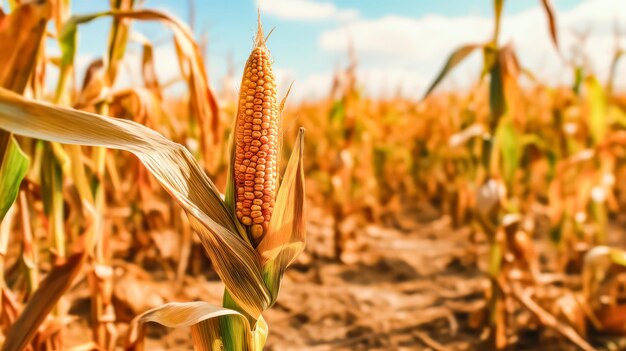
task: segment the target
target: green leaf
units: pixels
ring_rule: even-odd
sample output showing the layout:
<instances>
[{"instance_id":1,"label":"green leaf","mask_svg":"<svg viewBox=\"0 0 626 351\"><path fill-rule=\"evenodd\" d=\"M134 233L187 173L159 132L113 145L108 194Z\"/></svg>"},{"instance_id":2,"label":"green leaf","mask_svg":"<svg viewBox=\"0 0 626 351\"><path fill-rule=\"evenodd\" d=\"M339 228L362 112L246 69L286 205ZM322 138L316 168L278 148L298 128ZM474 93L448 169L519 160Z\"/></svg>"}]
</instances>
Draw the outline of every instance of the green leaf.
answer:
<instances>
[{"instance_id":1,"label":"green leaf","mask_svg":"<svg viewBox=\"0 0 626 351\"><path fill-rule=\"evenodd\" d=\"M73 65L74 59L76 53L77 31L78 24L86 23L104 15L104 13L95 13L93 14L78 16L73 16L65 22L62 30L59 36L59 43L61 51L61 57L60 64L61 70L69 66Z\"/></svg>"},{"instance_id":2,"label":"green leaf","mask_svg":"<svg viewBox=\"0 0 626 351\"><path fill-rule=\"evenodd\" d=\"M119 17L115 17L111 25L111 29L109 34L107 46L109 50L107 59L108 63L108 73L112 85L117 75L117 68L125 53L130 29L130 21L126 21ZM127 10L132 9L134 1L126 1L116 0L111 3L111 9L116 10Z\"/></svg>"},{"instance_id":3,"label":"green leaf","mask_svg":"<svg viewBox=\"0 0 626 351\"><path fill-rule=\"evenodd\" d=\"M80 16L73 16L65 22L59 34L59 44L61 51L61 57L59 66L60 74L55 93L55 98L58 102L66 89L68 74L73 66L76 53L77 39L77 28L79 24L85 23L99 17L104 16L104 12Z\"/></svg>"},{"instance_id":4,"label":"green leaf","mask_svg":"<svg viewBox=\"0 0 626 351\"><path fill-rule=\"evenodd\" d=\"M262 316L259 316L257 320L253 320L243 312L226 290L223 299L223 307L241 312L242 315L247 318L248 323L242 318L232 318L231 316L219 317L220 336L222 341L223 350L228 351L235 351L244 350L247 342L242 336L246 334L246 328L253 324L252 339L247 346L249 350L263 350L268 334L268 326Z\"/></svg>"},{"instance_id":5,"label":"green leaf","mask_svg":"<svg viewBox=\"0 0 626 351\"><path fill-rule=\"evenodd\" d=\"M488 262L489 262L487 271L490 277L494 279L498 277L500 271L502 259L502 251L501 244L496 241L489 245L489 249Z\"/></svg>"},{"instance_id":6,"label":"green leaf","mask_svg":"<svg viewBox=\"0 0 626 351\"><path fill-rule=\"evenodd\" d=\"M626 251L616 248L612 248L610 252L610 257L612 262L616 264L621 266L626 267Z\"/></svg>"},{"instance_id":7,"label":"green leaf","mask_svg":"<svg viewBox=\"0 0 626 351\"><path fill-rule=\"evenodd\" d=\"M253 337L252 341L251 350L254 351L262 351L266 342L269 330L267 323L262 316L257 320L256 326L252 332L252 337Z\"/></svg>"},{"instance_id":8,"label":"green leaf","mask_svg":"<svg viewBox=\"0 0 626 351\"><path fill-rule=\"evenodd\" d=\"M546 153L546 158L548 162L548 170L547 177L548 181L552 181L556 175L557 164L558 162L558 158L557 154L553 151L549 149Z\"/></svg>"},{"instance_id":9,"label":"green leaf","mask_svg":"<svg viewBox=\"0 0 626 351\"><path fill-rule=\"evenodd\" d=\"M345 108L344 104L342 100L336 100L333 104L330 111L330 121L334 124L338 126L343 126L343 122L345 117Z\"/></svg>"},{"instance_id":10,"label":"green leaf","mask_svg":"<svg viewBox=\"0 0 626 351\"><path fill-rule=\"evenodd\" d=\"M381 180L384 179L385 164L387 161L389 152L388 148L377 146L375 146L373 152L373 160L374 172L377 178Z\"/></svg>"},{"instance_id":11,"label":"green leaf","mask_svg":"<svg viewBox=\"0 0 626 351\"><path fill-rule=\"evenodd\" d=\"M610 119L610 123L614 123L618 125L623 128L626 128L626 111L625 111L614 105L610 105L608 108L608 115Z\"/></svg>"},{"instance_id":12,"label":"green leaf","mask_svg":"<svg viewBox=\"0 0 626 351\"><path fill-rule=\"evenodd\" d=\"M41 189L44 206L44 210L49 220L49 233L53 239L55 248L60 251L56 253L64 257L65 238L64 219L63 178L63 174L62 169L52 149L52 145L48 143L44 147L44 154L41 171Z\"/></svg>"},{"instance_id":13,"label":"green leaf","mask_svg":"<svg viewBox=\"0 0 626 351\"><path fill-rule=\"evenodd\" d=\"M497 54L490 73L489 101L490 111L490 123L491 129L498 125L500 119L506 111L506 101L504 89L504 79L502 70L501 55Z\"/></svg>"},{"instance_id":14,"label":"green leaf","mask_svg":"<svg viewBox=\"0 0 626 351\"><path fill-rule=\"evenodd\" d=\"M580 88L583 82L584 78L584 72L583 67L577 66L574 70L574 78L575 76L574 83L572 89L577 96L580 92Z\"/></svg>"},{"instance_id":15,"label":"green leaf","mask_svg":"<svg viewBox=\"0 0 626 351\"><path fill-rule=\"evenodd\" d=\"M523 148L532 145L536 146L539 149L543 151L548 151L549 147L546 143L544 139L542 139L539 135L535 134L525 134L521 136L519 141Z\"/></svg>"},{"instance_id":16,"label":"green leaf","mask_svg":"<svg viewBox=\"0 0 626 351\"><path fill-rule=\"evenodd\" d=\"M14 137L10 136L10 139L0 167L0 224L9 209L16 200L20 185L28 170L29 166L29 158L23 153Z\"/></svg>"},{"instance_id":17,"label":"green leaf","mask_svg":"<svg viewBox=\"0 0 626 351\"><path fill-rule=\"evenodd\" d=\"M599 145L604 138L608 128L607 117L607 109L606 96L601 85L595 77L589 76L585 82L587 90L587 102L589 110L588 118L587 122L590 130L590 132L594 145Z\"/></svg>"},{"instance_id":18,"label":"green leaf","mask_svg":"<svg viewBox=\"0 0 626 351\"><path fill-rule=\"evenodd\" d=\"M235 351L244 349L244 339L241 337L250 323L254 323L254 321L250 321L251 318L243 312L241 308L232 297L230 293L225 289L222 304L226 308L238 311L248 319L248 323L239 318L219 318L221 331L222 343L225 351Z\"/></svg>"},{"instance_id":19,"label":"green leaf","mask_svg":"<svg viewBox=\"0 0 626 351\"><path fill-rule=\"evenodd\" d=\"M520 138L514 127L513 123L509 121L506 121L499 126L496 132L497 144L499 145L502 158L502 170L508 189L513 184L515 173L518 168L520 157L521 159L521 149Z\"/></svg>"},{"instance_id":20,"label":"green leaf","mask_svg":"<svg viewBox=\"0 0 626 351\"><path fill-rule=\"evenodd\" d=\"M497 47L491 43L490 44L484 45L482 49L483 57L483 65L480 77L481 81L484 76L490 73L497 59L499 51Z\"/></svg>"},{"instance_id":21,"label":"green leaf","mask_svg":"<svg viewBox=\"0 0 626 351\"><path fill-rule=\"evenodd\" d=\"M563 226L561 221L559 224L551 228L550 229L549 234L550 238L554 244L558 244L561 242L562 236L562 232Z\"/></svg>"},{"instance_id":22,"label":"green leaf","mask_svg":"<svg viewBox=\"0 0 626 351\"><path fill-rule=\"evenodd\" d=\"M484 46L481 44L470 44L461 47L455 50L449 57L444 66L423 97L423 99L427 98L431 93L439 84L446 76L448 73L465 59L475 50Z\"/></svg>"}]
</instances>

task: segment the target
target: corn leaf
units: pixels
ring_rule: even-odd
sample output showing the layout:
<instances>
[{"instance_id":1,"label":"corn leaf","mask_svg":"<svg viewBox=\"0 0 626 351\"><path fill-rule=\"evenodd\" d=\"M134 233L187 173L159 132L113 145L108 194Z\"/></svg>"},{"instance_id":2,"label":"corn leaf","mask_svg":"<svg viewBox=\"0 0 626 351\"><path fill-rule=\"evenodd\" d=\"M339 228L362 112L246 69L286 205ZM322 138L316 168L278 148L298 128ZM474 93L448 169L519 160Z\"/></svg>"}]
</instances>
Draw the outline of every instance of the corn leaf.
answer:
<instances>
[{"instance_id":1,"label":"corn leaf","mask_svg":"<svg viewBox=\"0 0 626 351\"><path fill-rule=\"evenodd\" d=\"M64 218L63 180L62 168L52 149L52 145L49 144L44 146L44 155L41 170L41 181L42 195L45 213L49 220L49 233L52 237L59 255L64 256L64 244L65 239Z\"/></svg>"},{"instance_id":2,"label":"corn leaf","mask_svg":"<svg viewBox=\"0 0 626 351\"><path fill-rule=\"evenodd\" d=\"M220 334L220 318L230 319L227 315L222 317L207 319L191 326L192 341L194 346L194 350L204 351L229 350L225 346L221 335ZM243 344L244 342L242 335L240 333L239 338ZM245 350L243 346L238 349Z\"/></svg>"},{"instance_id":3,"label":"corn leaf","mask_svg":"<svg viewBox=\"0 0 626 351\"><path fill-rule=\"evenodd\" d=\"M9 209L15 201L19 190L20 184L28 171L29 163L29 159L23 152L14 138L11 135L2 160L0 160L0 224Z\"/></svg>"},{"instance_id":4,"label":"corn leaf","mask_svg":"<svg viewBox=\"0 0 626 351\"><path fill-rule=\"evenodd\" d=\"M481 72L480 79L484 78L488 74L491 72L492 68L496 61L498 56L499 52L498 48L494 45L490 43L491 44L484 45L482 49L483 59L483 66Z\"/></svg>"},{"instance_id":5,"label":"corn leaf","mask_svg":"<svg viewBox=\"0 0 626 351\"><path fill-rule=\"evenodd\" d=\"M20 5L16 3L11 3L13 12L7 16L0 7L0 86L20 93L24 91L35 62L36 56L45 27L46 19L50 12L50 6L46 4L30 4ZM19 148L9 133L0 130L0 164L2 168L0 176L0 222L15 199L18 187L24 174L17 181L16 177L21 170L22 162L18 161L16 169L8 169L10 162L15 162L17 157L21 159Z\"/></svg>"},{"instance_id":6,"label":"corn leaf","mask_svg":"<svg viewBox=\"0 0 626 351\"><path fill-rule=\"evenodd\" d=\"M624 50L617 50L614 54L611 63L609 71L607 86L606 91L607 89L607 94L611 95L610 94L613 90L614 82L617 71L617 67L620 59L624 56L626 55L626 51Z\"/></svg>"},{"instance_id":7,"label":"corn leaf","mask_svg":"<svg viewBox=\"0 0 626 351\"><path fill-rule=\"evenodd\" d=\"M262 316L260 317L251 333L251 339L246 338L249 333L245 330L249 325L241 315L226 315L215 318L205 320L197 324L191 326L193 343L196 350L224 351L237 351L242 350L259 351L263 350L268 334L268 326ZM241 325L241 329L224 331L224 325L228 326L237 325Z\"/></svg>"},{"instance_id":8,"label":"corn leaf","mask_svg":"<svg viewBox=\"0 0 626 351\"><path fill-rule=\"evenodd\" d=\"M111 26L107 46L109 50L108 54L107 65L108 70L107 74L109 84L112 86L117 75L118 66L124 55L129 35L130 27L130 20L120 17L115 17ZM134 4L134 0L115 0L111 2L111 8L115 10L131 10Z\"/></svg>"},{"instance_id":9,"label":"corn leaf","mask_svg":"<svg viewBox=\"0 0 626 351\"><path fill-rule=\"evenodd\" d=\"M59 44L61 51L61 56L59 64L60 74L55 94L55 98L58 102L63 94L66 89L68 72L70 71L73 66L75 54L76 54L77 30L78 25L82 23L86 23L94 19L99 17L99 14L89 14L91 15L75 16L64 22L64 24L59 35Z\"/></svg>"},{"instance_id":10,"label":"corn leaf","mask_svg":"<svg viewBox=\"0 0 626 351\"><path fill-rule=\"evenodd\" d=\"M497 55L490 72L489 102L490 110L490 128L494 129L498 124L500 119L506 110L506 104L504 80L505 80L503 69L502 55L498 54Z\"/></svg>"},{"instance_id":11,"label":"corn leaf","mask_svg":"<svg viewBox=\"0 0 626 351\"><path fill-rule=\"evenodd\" d=\"M53 11L52 15L57 33L60 33L63 25L67 20L69 16L70 12L70 0L56 0L52 9Z\"/></svg>"},{"instance_id":12,"label":"corn leaf","mask_svg":"<svg viewBox=\"0 0 626 351\"><path fill-rule=\"evenodd\" d=\"M272 297L272 305L277 297L281 279L285 270L302 251L305 244L305 224L304 217L305 205L304 174L303 161L304 129L300 129L295 146L290 157L283 180L278 191L275 208L269 225L268 232L257 248L262 260L264 279Z\"/></svg>"},{"instance_id":13,"label":"corn leaf","mask_svg":"<svg viewBox=\"0 0 626 351\"><path fill-rule=\"evenodd\" d=\"M250 322L246 322L237 318L219 318L223 346L225 351L234 351L244 349L245 342L241 336L244 333ZM241 309L234 300L229 292L226 290L223 297L223 307L239 311L241 311ZM247 316L246 316L249 321L251 319Z\"/></svg>"},{"instance_id":14,"label":"corn leaf","mask_svg":"<svg viewBox=\"0 0 626 351\"><path fill-rule=\"evenodd\" d=\"M58 107L26 99L10 92L0 89L0 126L7 131L34 138L68 144L105 147L129 151L136 155L157 180L189 214L192 226L199 236L220 277L235 300L247 313L256 318L269 306L270 296L262 280L261 269L257 252L237 234L237 227L221 197L220 193L186 148L170 141L157 132L131 121L116 119L80 111Z\"/></svg>"},{"instance_id":15,"label":"corn leaf","mask_svg":"<svg viewBox=\"0 0 626 351\"><path fill-rule=\"evenodd\" d=\"M32 70L34 66L37 54L46 25L47 19L51 14L50 3L46 1L37 3L33 2L18 6L10 15L5 16L0 9L0 86L20 93L24 91Z\"/></svg>"},{"instance_id":16,"label":"corn leaf","mask_svg":"<svg viewBox=\"0 0 626 351\"><path fill-rule=\"evenodd\" d=\"M550 0L541 0L542 4L548 20L549 27L551 38L555 47L558 49L559 47L557 31L556 19L553 7Z\"/></svg>"},{"instance_id":17,"label":"corn leaf","mask_svg":"<svg viewBox=\"0 0 626 351\"><path fill-rule=\"evenodd\" d=\"M54 267L31 297L18 318L12 325L7 334L5 342L2 351L13 351L24 350L27 345L32 339L41 324L63 294L68 290L79 271L82 266L84 255L83 253L76 253L69 257L65 263L59 266Z\"/></svg>"},{"instance_id":18,"label":"corn leaf","mask_svg":"<svg viewBox=\"0 0 626 351\"><path fill-rule=\"evenodd\" d=\"M156 71L154 57L154 49L153 45L149 42L147 38L140 34L136 32L132 33L131 39L137 42L142 45L142 75L145 87L153 91L161 99L161 88Z\"/></svg>"},{"instance_id":19,"label":"corn leaf","mask_svg":"<svg viewBox=\"0 0 626 351\"><path fill-rule=\"evenodd\" d=\"M601 85L595 77L591 76L586 79L585 83L587 90L587 107L589 111L587 121L592 139L595 145L599 145L603 140L608 128L607 117L606 96Z\"/></svg>"},{"instance_id":20,"label":"corn leaf","mask_svg":"<svg viewBox=\"0 0 626 351\"><path fill-rule=\"evenodd\" d=\"M466 58L475 50L484 46L480 44L470 44L461 47L455 50L449 57L446 63L436 78L430 86L424 96L423 99L427 98L431 93L439 84L446 76L449 72L459 64Z\"/></svg>"},{"instance_id":21,"label":"corn leaf","mask_svg":"<svg viewBox=\"0 0 626 351\"><path fill-rule=\"evenodd\" d=\"M193 327L192 333L195 334L194 341L200 341L200 345L194 345L197 349L204 350L220 350L224 348L213 348L213 346L223 346L219 323L214 322L206 323L202 322L221 317L237 318L245 324L244 334L239 337L245 341L245 345L250 348L253 339L248 321L243 315L236 311L201 301L180 303L175 302L166 304L150 310L136 317L131 323L128 335L127 344L126 348L130 350L138 350L142 349L142 342L144 335L144 325L149 322L153 322L170 328Z\"/></svg>"},{"instance_id":22,"label":"corn leaf","mask_svg":"<svg viewBox=\"0 0 626 351\"><path fill-rule=\"evenodd\" d=\"M580 92L580 88L584 80L584 71L583 67L579 66L575 66L577 67L574 67L574 81L572 86L572 90L574 91L577 96Z\"/></svg>"},{"instance_id":23,"label":"corn leaf","mask_svg":"<svg viewBox=\"0 0 626 351\"><path fill-rule=\"evenodd\" d=\"M497 143L499 146L502 159L502 165L503 175L508 188L513 184L515 173L518 168L520 157L521 159L521 146L520 137L511 121L503 121L498 128L496 132Z\"/></svg>"},{"instance_id":24,"label":"corn leaf","mask_svg":"<svg viewBox=\"0 0 626 351\"><path fill-rule=\"evenodd\" d=\"M504 0L494 0L494 28L493 43L497 45L500 30L501 18Z\"/></svg>"},{"instance_id":25,"label":"corn leaf","mask_svg":"<svg viewBox=\"0 0 626 351\"><path fill-rule=\"evenodd\" d=\"M144 9L139 10L116 10L78 16L74 16L67 21L63 28L60 38L60 44L62 52L61 65L61 73L73 66L76 49L76 34L78 25L102 17L111 16L117 19L131 19L147 21L160 21L172 29L180 64L189 67L189 72L186 76L191 94L191 105L194 116L198 118L202 126L205 126L202 142L204 147L204 155L207 159L209 151L207 139L217 141L218 135L217 131L218 107L216 98L210 87L199 49L189 28L182 22L159 11ZM57 95L65 88L65 84L58 84ZM208 128L210 124L213 134Z\"/></svg>"},{"instance_id":26,"label":"corn leaf","mask_svg":"<svg viewBox=\"0 0 626 351\"><path fill-rule=\"evenodd\" d=\"M268 334L268 325L262 316L258 319L253 332L252 330L252 335L251 350L256 351L262 351L266 342Z\"/></svg>"}]
</instances>

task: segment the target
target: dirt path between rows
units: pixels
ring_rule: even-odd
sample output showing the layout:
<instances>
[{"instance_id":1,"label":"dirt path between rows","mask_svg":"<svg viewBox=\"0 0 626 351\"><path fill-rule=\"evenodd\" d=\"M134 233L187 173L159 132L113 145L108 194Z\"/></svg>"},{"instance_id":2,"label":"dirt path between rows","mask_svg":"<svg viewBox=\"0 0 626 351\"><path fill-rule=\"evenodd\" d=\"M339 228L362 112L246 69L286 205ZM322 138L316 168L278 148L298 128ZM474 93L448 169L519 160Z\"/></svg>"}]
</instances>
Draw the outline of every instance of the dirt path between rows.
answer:
<instances>
[{"instance_id":1,"label":"dirt path between rows","mask_svg":"<svg viewBox=\"0 0 626 351\"><path fill-rule=\"evenodd\" d=\"M420 350L429 348L435 350L463 350L476 349L480 331L469 328L468 324L470 315L481 308L487 280L478 270L471 257L486 251L469 243L470 229L451 229L448 218L444 218L415 224L407 230L390 229L372 225L358 229L355 236L358 252L352 255L350 264L340 264L330 260L310 259L310 265L298 264L288 272L277 304L265 315L271 329L267 350ZM309 252L327 240L324 217L319 213L309 227Z\"/></svg>"},{"instance_id":2,"label":"dirt path between rows","mask_svg":"<svg viewBox=\"0 0 626 351\"><path fill-rule=\"evenodd\" d=\"M485 337L480 320L489 283L484 273L488 248L484 240L473 238L470 228L452 229L449 218L432 213L427 215L417 213L401 225L404 229L394 229L376 225L359 226L354 233L351 249L342 264L330 258L333 219L321 209L312 208L309 212L307 249L285 275L278 301L264 316L269 326L268 351L385 350L482 350L481 341ZM182 290L174 290L171 279L141 272L128 279L125 272L116 284L116 289L128 289L115 296L135 296L132 305L152 301L153 307L169 301L183 301L202 300L217 304L221 301L223 285L214 274L186 277ZM189 329L172 330L151 326L147 334L146 350L181 350L192 349ZM535 330L521 332L514 350L572 350L571 345L564 345L562 339L549 340ZM88 315L88 297L86 289L77 289L78 300L87 304L73 308L82 318L68 328L68 339L89 340ZM127 324L119 323L120 336L124 335ZM128 313L128 322L134 314Z\"/></svg>"}]
</instances>

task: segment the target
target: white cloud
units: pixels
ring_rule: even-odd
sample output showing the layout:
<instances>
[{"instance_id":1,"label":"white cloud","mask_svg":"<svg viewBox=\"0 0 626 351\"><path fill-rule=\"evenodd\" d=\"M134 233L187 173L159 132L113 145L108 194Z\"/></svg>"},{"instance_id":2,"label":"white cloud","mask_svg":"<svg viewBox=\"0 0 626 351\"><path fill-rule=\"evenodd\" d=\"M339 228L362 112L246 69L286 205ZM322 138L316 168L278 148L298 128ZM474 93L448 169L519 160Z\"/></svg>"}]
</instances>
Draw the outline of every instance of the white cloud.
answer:
<instances>
[{"instance_id":1,"label":"white cloud","mask_svg":"<svg viewBox=\"0 0 626 351\"><path fill-rule=\"evenodd\" d=\"M405 97L418 98L422 91L419 82L429 78L421 76L418 72L399 68L375 68L359 69L358 76L358 87L363 90L368 94L374 96L389 97L399 92ZM284 96L289 85L294 82L293 88L290 94L289 101L313 101L324 98L329 96L335 76L335 72L320 72L302 76L298 76L297 71L290 69L283 69L277 68L275 71L279 88L279 95Z\"/></svg>"},{"instance_id":2,"label":"white cloud","mask_svg":"<svg viewBox=\"0 0 626 351\"><path fill-rule=\"evenodd\" d=\"M143 84L142 71L142 47L134 43L130 43L123 59L120 64L120 69L116 78L115 89L120 89ZM178 57L173 44L168 42L154 47L155 67L155 71L161 84L166 84L181 77L178 61ZM175 89L176 93L180 91Z\"/></svg>"},{"instance_id":3,"label":"white cloud","mask_svg":"<svg viewBox=\"0 0 626 351\"><path fill-rule=\"evenodd\" d=\"M276 70L276 76L279 87L279 93L282 97L293 80L294 85L289 97L289 101L316 100L324 97L328 95L331 88L333 77L333 72L316 73L301 77L297 77L296 72L292 70Z\"/></svg>"},{"instance_id":4,"label":"white cloud","mask_svg":"<svg viewBox=\"0 0 626 351\"><path fill-rule=\"evenodd\" d=\"M351 9L340 9L330 2L323 2L312 0L256 0L264 14L272 15L282 19L305 21L311 21L334 20L347 21L357 18L359 15L358 11Z\"/></svg>"},{"instance_id":5,"label":"white cloud","mask_svg":"<svg viewBox=\"0 0 626 351\"><path fill-rule=\"evenodd\" d=\"M341 28L332 29L322 33L319 38L319 44L324 51L344 55L349 36L356 50L360 65L359 75L364 78L368 73L372 78L362 80L368 85L368 92L379 93L393 91L400 87L409 95L420 95L440 69L453 49L465 43L484 42L491 38L492 18L471 15L452 17L429 15L418 19L389 15L373 19L359 19ZM566 57L571 57L572 48L578 45L575 32L588 32L588 38L584 47L584 51L593 70L602 79L606 79L614 46L613 27L615 22L624 24L626 17L626 7L623 0L588 0L569 10L557 12L559 38L562 50ZM546 17L541 8L537 6L526 11L504 17L500 43L512 42L522 64L541 78L551 83L570 83L572 73L559 58L551 43ZM481 64L480 56L476 54L464 64L457 68L451 78L446 80L445 86L465 87L474 82ZM618 75L626 72L626 63L621 63ZM626 41L622 40L622 46L626 48ZM622 89L626 83L621 79Z\"/></svg>"}]
</instances>

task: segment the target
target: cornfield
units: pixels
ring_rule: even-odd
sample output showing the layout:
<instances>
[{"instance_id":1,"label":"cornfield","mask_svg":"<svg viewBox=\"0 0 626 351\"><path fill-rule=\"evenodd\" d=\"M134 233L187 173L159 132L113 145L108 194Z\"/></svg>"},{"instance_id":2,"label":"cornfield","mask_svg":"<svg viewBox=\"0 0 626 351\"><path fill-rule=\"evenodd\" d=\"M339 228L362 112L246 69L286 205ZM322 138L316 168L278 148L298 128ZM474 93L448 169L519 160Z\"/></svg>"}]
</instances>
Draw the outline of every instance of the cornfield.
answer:
<instances>
[{"instance_id":1,"label":"cornfield","mask_svg":"<svg viewBox=\"0 0 626 351\"><path fill-rule=\"evenodd\" d=\"M298 99L288 96L309 87L279 79L274 70L282 58L272 52L272 31L263 30L264 1L259 2L257 22L232 24L249 29L251 38L246 61L224 73L226 81L235 81L238 91L225 84L218 89L209 70L211 38L195 30L194 8L215 6L212 2L188 2L190 17L186 22L148 1L110 0L106 11L76 14L71 0L0 0L0 342L3 350L524 350L626 350L626 96L618 67L625 51L617 20L614 51L603 54L611 68L606 82L585 62L583 40L573 54L560 42L559 13L549 0L538 0L546 36L573 84L552 84L526 67L514 44L501 39L505 0L483 1L493 7L492 31L485 42L467 43L442 58L421 98L368 94L369 80L358 73L363 56L348 36L344 64L338 65L324 95ZM108 40L101 44L101 55L83 66L78 37L87 25L107 20ZM481 55L480 66L469 89L443 90L442 86L471 55ZM159 40L132 28L139 23L153 23L165 30L176 60L166 60L157 53ZM175 66L178 74L174 82L162 81L157 65ZM137 77L126 84L131 56L138 58ZM332 2L306 2L332 8Z\"/></svg>"}]
</instances>

